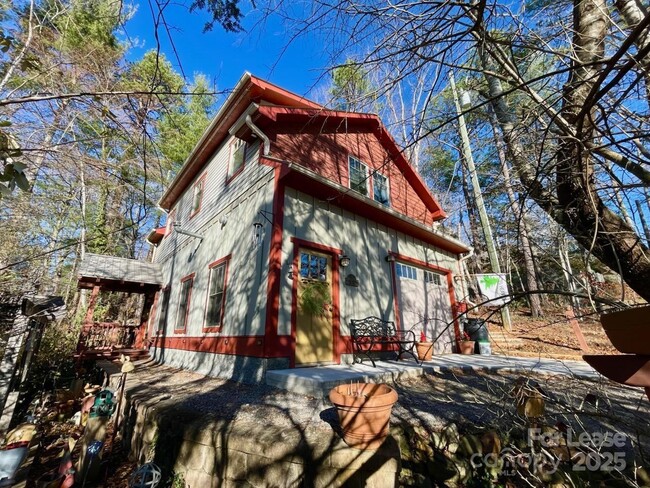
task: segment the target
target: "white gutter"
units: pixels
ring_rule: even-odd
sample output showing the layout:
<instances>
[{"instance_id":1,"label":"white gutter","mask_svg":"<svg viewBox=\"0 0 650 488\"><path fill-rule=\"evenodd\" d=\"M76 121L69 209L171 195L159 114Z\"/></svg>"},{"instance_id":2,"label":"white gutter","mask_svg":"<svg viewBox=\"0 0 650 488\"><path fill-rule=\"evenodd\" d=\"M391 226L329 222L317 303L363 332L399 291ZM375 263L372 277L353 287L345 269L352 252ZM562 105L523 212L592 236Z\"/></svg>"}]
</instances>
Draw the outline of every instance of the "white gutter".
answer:
<instances>
[{"instance_id":1,"label":"white gutter","mask_svg":"<svg viewBox=\"0 0 650 488\"><path fill-rule=\"evenodd\" d=\"M229 128L229 135L234 136L244 124L248 126L254 134L262 140L264 144L264 156L268 156L270 152L270 139L262 132L260 128L255 125L252 120L252 115L259 109L259 105L255 103L251 103L247 109L242 114L236 122Z\"/></svg>"},{"instance_id":2,"label":"white gutter","mask_svg":"<svg viewBox=\"0 0 650 488\"><path fill-rule=\"evenodd\" d=\"M252 121L251 115L246 115L246 125L263 141L264 145L264 156L268 156L270 152L270 140Z\"/></svg>"}]
</instances>

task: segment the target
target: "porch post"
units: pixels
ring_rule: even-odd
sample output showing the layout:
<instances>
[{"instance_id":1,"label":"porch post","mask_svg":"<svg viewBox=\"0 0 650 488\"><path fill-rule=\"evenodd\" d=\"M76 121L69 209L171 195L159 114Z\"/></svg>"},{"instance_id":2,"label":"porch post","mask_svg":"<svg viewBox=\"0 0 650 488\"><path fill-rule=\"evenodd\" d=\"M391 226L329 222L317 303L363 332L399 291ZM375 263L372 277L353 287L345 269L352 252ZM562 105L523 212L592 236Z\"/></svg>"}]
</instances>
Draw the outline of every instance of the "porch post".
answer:
<instances>
[{"instance_id":1,"label":"porch post","mask_svg":"<svg viewBox=\"0 0 650 488\"><path fill-rule=\"evenodd\" d=\"M135 348L140 349L144 348L147 337L147 327L151 311L157 299L157 292L146 292L140 320L140 326L136 334L135 341Z\"/></svg>"},{"instance_id":2,"label":"porch post","mask_svg":"<svg viewBox=\"0 0 650 488\"><path fill-rule=\"evenodd\" d=\"M89 323L93 321L94 311L96 304L97 298L101 289L100 285L95 285L93 288L85 318L85 323Z\"/></svg>"}]
</instances>

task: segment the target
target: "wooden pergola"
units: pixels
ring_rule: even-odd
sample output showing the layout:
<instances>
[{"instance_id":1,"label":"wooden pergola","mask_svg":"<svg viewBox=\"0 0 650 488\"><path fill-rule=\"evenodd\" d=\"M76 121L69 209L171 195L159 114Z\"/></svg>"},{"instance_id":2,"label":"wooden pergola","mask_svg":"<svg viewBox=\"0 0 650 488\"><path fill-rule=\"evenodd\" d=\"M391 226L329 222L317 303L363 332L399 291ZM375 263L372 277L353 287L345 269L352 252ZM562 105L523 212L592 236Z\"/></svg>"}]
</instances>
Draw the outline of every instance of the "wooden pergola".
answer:
<instances>
[{"instance_id":1,"label":"wooden pergola","mask_svg":"<svg viewBox=\"0 0 650 488\"><path fill-rule=\"evenodd\" d=\"M147 325L150 313L162 284L162 274L158 264L138 260L88 253L82 261L78 273L78 288L92 290L78 345L78 354L107 356L99 352L118 352L124 349L144 349L147 338ZM143 294L145 298L139 322L135 327L119 323L105 323L93 322L93 318L98 296L102 291ZM100 345L88 343L91 337L103 337Z\"/></svg>"}]
</instances>

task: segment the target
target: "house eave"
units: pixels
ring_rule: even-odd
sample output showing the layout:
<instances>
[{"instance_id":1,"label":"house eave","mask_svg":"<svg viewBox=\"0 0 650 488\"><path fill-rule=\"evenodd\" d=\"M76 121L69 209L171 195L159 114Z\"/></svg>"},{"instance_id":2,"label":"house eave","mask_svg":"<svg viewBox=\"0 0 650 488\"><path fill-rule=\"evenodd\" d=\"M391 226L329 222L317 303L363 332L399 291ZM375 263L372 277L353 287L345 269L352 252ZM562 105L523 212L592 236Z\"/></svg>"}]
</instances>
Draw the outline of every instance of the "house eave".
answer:
<instances>
[{"instance_id":1,"label":"house eave","mask_svg":"<svg viewBox=\"0 0 650 488\"><path fill-rule=\"evenodd\" d=\"M288 162L282 162L281 178L290 186L299 190L305 186L301 184L307 179L312 183L309 187L316 195L326 198L332 198L335 205L351 208L357 213L374 220L381 216L380 223L429 243L454 254L459 255L469 252L471 248L459 240L442 233L373 200L363 195L359 194L308 169L300 164Z\"/></svg>"}]
</instances>

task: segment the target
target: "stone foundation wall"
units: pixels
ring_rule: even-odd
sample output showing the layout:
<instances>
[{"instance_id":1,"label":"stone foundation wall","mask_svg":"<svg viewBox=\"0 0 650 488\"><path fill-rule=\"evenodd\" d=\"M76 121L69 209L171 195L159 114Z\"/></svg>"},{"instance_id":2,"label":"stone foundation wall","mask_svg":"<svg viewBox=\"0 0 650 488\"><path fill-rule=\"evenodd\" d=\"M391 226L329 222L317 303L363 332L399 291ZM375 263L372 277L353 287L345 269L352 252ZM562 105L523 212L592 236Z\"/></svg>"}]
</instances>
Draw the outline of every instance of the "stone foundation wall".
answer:
<instances>
[{"instance_id":1,"label":"stone foundation wall","mask_svg":"<svg viewBox=\"0 0 650 488\"><path fill-rule=\"evenodd\" d=\"M332 432L320 426L312 429L296 426L290 430L268 425L263 418L228 420L204 417L199 418L174 406L160 406L164 397L139 402L132 392L128 392L125 408L124 441L130 449L130 457L140 463L154 460L169 475L170 470L183 477L187 488L204 488L236 486L265 487L298 487L302 486L331 487L343 486L388 487L396 486L400 468L400 450L395 440L390 436L378 451L361 451L349 448ZM218 414L218 405L215 405L215 418Z\"/></svg>"},{"instance_id":2,"label":"stone foundation wall","mask_svg":"<svg viewBox=\"0 0 650 488\"><path fill-rule=\"evenodd\" d=\"M263 383L265 379L265 374L268 369L282 369L289 368L289 360L282 358L263 358L199 352L176 349L161 349L153 347L149 350L152 358L161 363L173 367L194 371L203 375L228 379L245 383Z\"/></svg>"}]
</instances>

